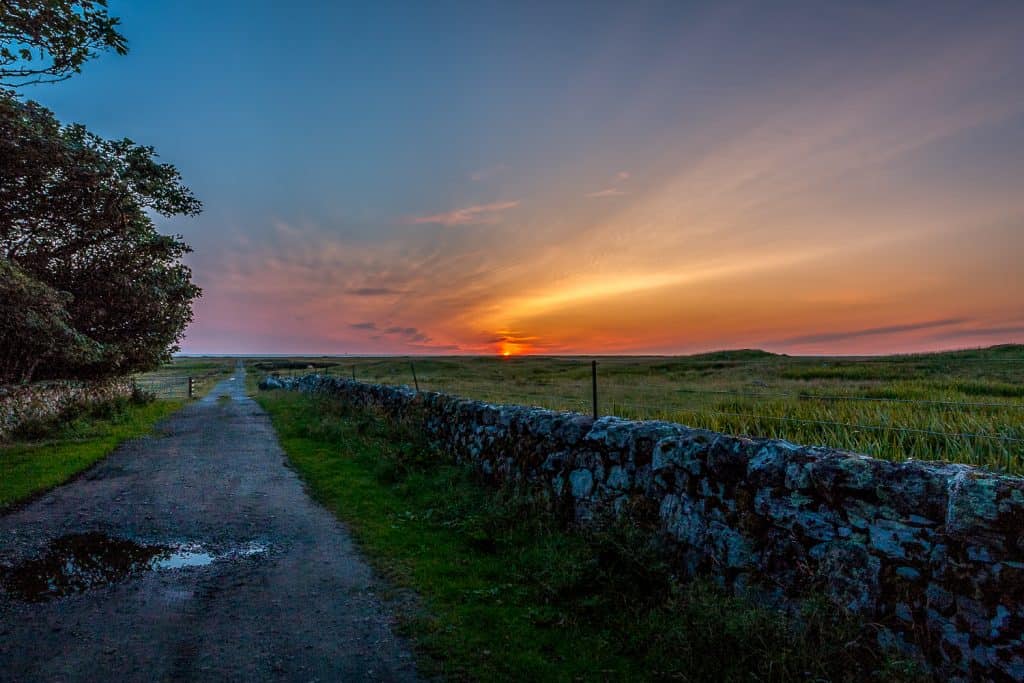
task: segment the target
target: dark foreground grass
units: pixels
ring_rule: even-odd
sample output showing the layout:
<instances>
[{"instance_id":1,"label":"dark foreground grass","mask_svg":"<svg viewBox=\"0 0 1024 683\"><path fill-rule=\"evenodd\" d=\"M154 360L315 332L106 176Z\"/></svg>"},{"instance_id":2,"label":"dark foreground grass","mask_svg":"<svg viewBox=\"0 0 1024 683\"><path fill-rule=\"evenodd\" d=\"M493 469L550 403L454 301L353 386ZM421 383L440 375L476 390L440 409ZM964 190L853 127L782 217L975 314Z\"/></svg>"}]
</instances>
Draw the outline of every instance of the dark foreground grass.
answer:
<instances>
[{"instance_id":1,"label":"dark foreground grass","mask_svg":"<svg viewBox=\"0 0 1024 683\"><path fill-rule=\"evenodd\" d=\"M683 585L675 581L661 553L642 529L614 526L603 532L571 533L552 514L536 509L523 493L484 487L464 468L427 449L409 433L338 403L296 394L263 392L257 399L269 411L286 452L316 497L347 522L373 563L397 585L415 589L423 604L405 616L405 626L424 656L424 666L453 679L549 681L594 680L906 680L914 677L909 668L886 659L871 646L862 625L812 603L798 619L749 604L702 580Z\"/></svg>"},{"instance_id":2,"label":"dark foreground grass","mask_svg":"<svg viewBox=\"0 0 1024 683\"><path fill-rule=\"evenodd\" d=\"M48 422L26 426L17 434L11 443L0 444L0 510L62 483L90 466L110 453L123 441L149 433L155 423L181 407L181 401L157 401L143 403L121 400L103 404L71 416Z\"/></svg>"}]
</instances>

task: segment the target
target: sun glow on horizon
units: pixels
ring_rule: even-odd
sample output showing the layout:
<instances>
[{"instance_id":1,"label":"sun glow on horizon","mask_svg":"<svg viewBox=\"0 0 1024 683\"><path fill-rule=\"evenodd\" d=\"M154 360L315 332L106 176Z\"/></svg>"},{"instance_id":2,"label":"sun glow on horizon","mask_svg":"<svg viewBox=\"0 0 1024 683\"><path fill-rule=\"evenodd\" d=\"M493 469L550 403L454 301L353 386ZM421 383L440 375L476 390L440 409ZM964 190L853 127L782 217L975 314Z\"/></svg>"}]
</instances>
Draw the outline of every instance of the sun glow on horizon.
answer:
<instances>
[{"instance_id":1,"label":"sun glow on horizon","mask_svg":"<svg viewBox=\"0 0 1024 683\"><path fill-rule=\"evenodd\" d=\"M550 13L526 5L514 26L485 22L520 45L539 40L551 50L550 59L525 60L497 49L485 70L474 59L450 61L465 45L435 53L437 88L425 87L420 77L421 49L406 54L409 80L369 81L374 118L343 106L354 124L337 127L338 102L318 91L301 118L315 135L283 119L266 121L290 136L272 150L290 165L281 178L263 173L205 191L243 189L191 230L197 251L187 259L204 291L184 345L187 351L277 350L490 356L678 354L755 347L788 354L875 354L947 349L1021 341L1024 333L1019 254L1024 252L1024 197L1018 190L1024 166L1024 53L1019 50L1024 4L978 12L968 8L932 15L927 33L906 33L918 13L913 7L871 14L842 6L821 14L793 8L684 9L680 2L635 14L636 25L598 7L590 14L608 28L594 44L585 32L519 33ZM430 107L435 116L412 116L393 104L409 97ZM508 88L475 88L482 75L505 77ZM306 154L310 139L325 143L324 153ZM636 51L637 41L653 39L659 47ZM623 62L595 59L606 48ZM343 54L337 63L363 71ZM214 155L217 164L239 155Z\"/></svg>"},{"instance_id":2,"label":"sun glow on horizon","mask_svg":"<svg viewBox=\"0 0 1024 683\"><path fill-rule=\"evenodd\" d=\"M505 340L500 342L497 349L499 357L506 358L522 355L527 352L520 343Z\"/></svg>"}]
</instances>

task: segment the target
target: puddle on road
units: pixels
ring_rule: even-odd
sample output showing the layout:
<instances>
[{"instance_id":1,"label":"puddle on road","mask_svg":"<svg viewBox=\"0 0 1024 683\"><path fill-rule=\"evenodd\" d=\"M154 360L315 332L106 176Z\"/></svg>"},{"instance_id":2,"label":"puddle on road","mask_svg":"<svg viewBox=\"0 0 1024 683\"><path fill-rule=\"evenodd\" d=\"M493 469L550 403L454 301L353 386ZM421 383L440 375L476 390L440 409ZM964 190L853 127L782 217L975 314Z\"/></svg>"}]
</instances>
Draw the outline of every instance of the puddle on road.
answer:
<instances>
[{"instance_id":1,"label":"puddle on road","mask_svg":"<svg viewBox=\"0 0 1024 683\"><path fill-rule=\"evenodd\" d=\"M0 567L0 586L4 591L21 600L38 602L76 593L118 582L147 571L177 570L205 566L219 560L227 560L263 554L269 550L263 544L251 543L218 555L210 553L197 544L169 545L143 545L130 540L113 538L97 532L64 536L53 541L44 555L9 568Z\"/></svg>"},{"instance_id":2,"label":"puddle on road","mask_svg":"<svg viewBox=\"0 0 1024 683\"><path fill-rule=\"evenodd\" d=\"M209 565L217 558L213 555L203 551L197 546L182 546L163 555L155 556L149 568L155 570L188 568Z\"/></svg>"}]
</instances>

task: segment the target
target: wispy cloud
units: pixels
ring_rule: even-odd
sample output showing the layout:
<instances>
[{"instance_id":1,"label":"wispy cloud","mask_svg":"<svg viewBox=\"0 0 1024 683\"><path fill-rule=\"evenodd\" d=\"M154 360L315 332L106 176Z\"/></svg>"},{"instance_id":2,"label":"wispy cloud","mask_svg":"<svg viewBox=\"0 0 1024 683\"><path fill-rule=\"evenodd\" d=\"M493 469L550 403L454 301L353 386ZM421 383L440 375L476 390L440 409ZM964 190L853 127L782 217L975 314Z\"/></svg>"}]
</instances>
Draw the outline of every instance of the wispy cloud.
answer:
<instances>
[{"instance_id":1,"label":"wispy cloud","mask_svg":"<svg viewBox=\"0 0 1024 683\"><path fill-rule=\"evenodd\" d=\"M405 291L387 287L363 287L347 290L346 293L355 296L366 297L389 296L402 294Z\"/></svg>"},{"instance_id":2,"label":"wispy cloud","mask_svg":"<svg viewBox=\"0 0 1024 683\"><path fill-rule=\"evenodd\" d=\"M845 341L865 337L895 334L957 325L969 322L966 318L947 318L944 319L897 325L868 328L864 329L822 333L793 337L782 341L782 343L797 345Z\"/></svg>"},{"instance_id":3,"label":"wispy cloud","mask_svg":"<svg viewBox=\"0 0 1024 683\"><path fill-rule=\"evenodd\" d=\"M484 343L493 344L505 342L510 343L521 344L539 341L537 336L523 332L504 330L499 330L496 335L486 339Z\"/></svg>"},{"instance_id":4,"label":"wispy cloud","mask_svg":"<svg viewBox=\"0 0 1024 683\"><path fill-rule=\"evenodd\" d=\"M480 169L470 174L470 179L475 182L480 182L488 179L500 174L508 168L505 164L498 164L493 166Z\"/></svg>"},{"instance_id":5,"label":"wispy cloud","mask_svg":"<svg viewBox=\"0 0 1024 683\"><path fill-rule=\"evenodd\" d=\"M519 201L506 201L465 207L444 213L424 216L417 216L412 219L413 224L438 224L446 226L489 224L499 222L501 213L521 205Z\"/></svg>"},{"instance_id":6,"label":"wispy cloud","mask_svg":"<svg viewBox=\"0 0 1024 683\"><path fill-rule=\"evenodd\" d=\"M626 171L618 171L615 175L610 186L606 188L586 194L587 198L599 198L620 196L627 193L619 185L630 178L630 173Z\"/></svg>"},{"instance_id":7,"label":"wispy cloud","mask_svg":"<svg viewBox=\"0 0 1024 683\"><path fill-rule=\"evenodd\" d=\"M626 193L618 188L613 187L589 193L586 196L590 198L595 198L619 196L623 195Z\"/></svg>"},{"instance_id":8,"label":"wispy cloud","mask_svg":"<svg viewBox=\"0 0 1024 683\"><path fill-rule=\"evenodd\" d=\"M385 334L393 335L401 338L407 342L420 344L430 342L431 338L423 332L415 327L405 327L393 326L384 330Z\"/></svg>"},{"instance_id":9,"label":"wispy cloud","mask_svg":"<svg viewBox=\"0 0 1024 683\"><path fill-rule=\"evenodd\" d=\"M364 331L375 332L370 338L374 340L379 341L387 337L399 340L405 344L418 347L432 342L431 337L417 327L392 325L384 328L379 327L377 323L372 321L349 324L351 328Z\"/></svg>"},{"instance_id":10,"label":"wispy cloud","mask_svg":"<svg viewBox=\"0 0 1024 683\"><path fill-rule=\"evenodd\" d=\"M939 339L957 339L983 337L999 337L1020 339L1024 340L1024 324L1018 325L997 326L989 327L983 326L949 331L935 336Z\"/></svg>"}]
</instances>

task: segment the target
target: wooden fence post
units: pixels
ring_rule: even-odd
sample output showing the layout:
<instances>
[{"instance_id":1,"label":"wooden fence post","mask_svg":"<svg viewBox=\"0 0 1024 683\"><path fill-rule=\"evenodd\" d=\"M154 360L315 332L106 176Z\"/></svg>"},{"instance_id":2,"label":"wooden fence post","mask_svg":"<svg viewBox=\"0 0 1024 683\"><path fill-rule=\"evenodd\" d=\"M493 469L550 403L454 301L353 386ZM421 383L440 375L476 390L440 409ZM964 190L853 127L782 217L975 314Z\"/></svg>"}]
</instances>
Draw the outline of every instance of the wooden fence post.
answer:
<instances>
[{"instance_id":1,"label":"wooden fence post","mask_svg":"<svg viewBox=\"0 0 1024 683\"><path fill-rule=\"evenodd\" d=\"M592 396L593 416L596 421L599 417L598 410L598 400L597 377L597 361L592 359Z\"/></svg>"}]
</instances>

